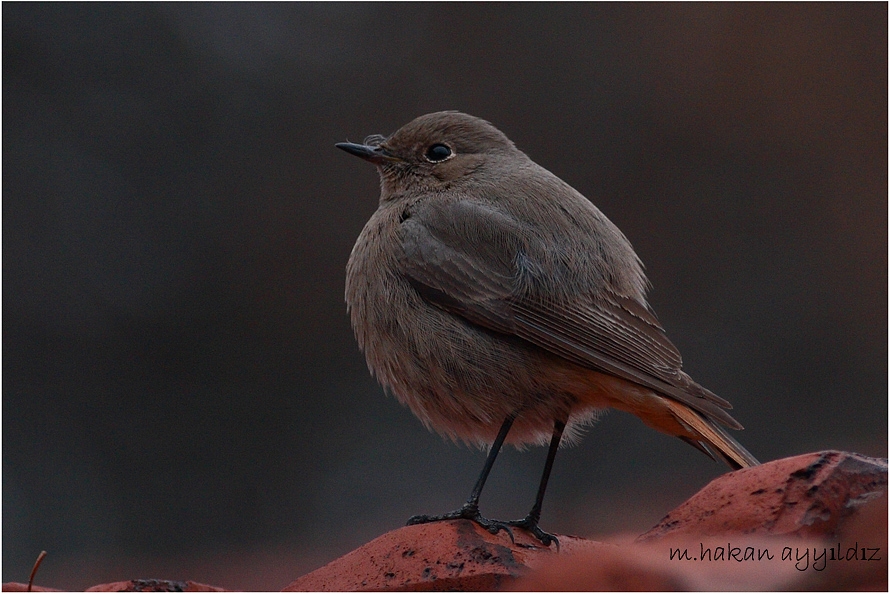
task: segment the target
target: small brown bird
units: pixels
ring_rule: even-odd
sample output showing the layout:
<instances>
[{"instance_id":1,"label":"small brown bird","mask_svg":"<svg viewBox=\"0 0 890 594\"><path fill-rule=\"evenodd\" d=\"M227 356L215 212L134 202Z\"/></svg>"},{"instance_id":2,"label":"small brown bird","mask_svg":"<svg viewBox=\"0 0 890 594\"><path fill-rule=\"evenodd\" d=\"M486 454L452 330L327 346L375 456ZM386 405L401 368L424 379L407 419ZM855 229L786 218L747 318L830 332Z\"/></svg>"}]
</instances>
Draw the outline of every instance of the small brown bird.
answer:
<instances>
[{"instance_id":1,"label":"small brown bird","mask_svg":"<svg viewBox=\"0 0 890 594\"><path fill-rule=\"evenodd\" d=\"M460 509L441 516L413 516L408 524L458 518L471 519L494 533L513 526L529 529L545 546L557 540L538 526L546 486L559 443L573 443L603 409L610 407L633 413L654 429L679 438L736 469L759 462L724 430L742 428L726 411L731 404L694 382L681 368L681 357L645 300L647 283L640 261L625 236L584 196L530 159L489 122L451 110L421 116L387 137L372 135L361 144L340 143L335 146L375 164L381 179L380 205L359 236L348 263L345 294L355 334L372 373L429 428L451 438L491 448L469 500ZM525 519L516 521L489 520L480 515L477 501L502 444L545 444L549 439L549 451L534 507Z\"/></svg>"}]
</instances>

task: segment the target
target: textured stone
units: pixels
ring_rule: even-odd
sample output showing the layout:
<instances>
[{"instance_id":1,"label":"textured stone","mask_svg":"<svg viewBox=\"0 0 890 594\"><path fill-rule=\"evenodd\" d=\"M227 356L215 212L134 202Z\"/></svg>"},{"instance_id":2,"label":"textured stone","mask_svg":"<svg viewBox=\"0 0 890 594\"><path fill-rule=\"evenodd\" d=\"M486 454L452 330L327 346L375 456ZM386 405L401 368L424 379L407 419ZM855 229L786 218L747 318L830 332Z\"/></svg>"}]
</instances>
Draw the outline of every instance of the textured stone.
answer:
<instances>
[{"instance_id":1,"label":"textured stone","mask_svg":"<svg viewBox=\"0 0 890 594\"><path fill-rule=\"evenodd\" d=\"M191 581L185 581L150 579L138 579L104 584L91 587L86 590L88 592L204 592L223 591L223 589Z\"/></svg>"},{"instance_id":2,"label":"textured stone","mask_svg":"<svg viewBox=\"0 0 890 594\"><path fill-rule=\"evenodd\" d=\"M286 587L284 591L344 591L367 590L411 591L418 590L499 590L540 564L541 560L558 555L554 546L545 549L524 530L514 529L515 544L505 532L493 535L468 520L455 520L405 527L389 532L323 567L300 578ZM601 548L614 548L610 545L569 536L559 536L561 554Z\"/></svg>"},{"instance_id":3,"label":"textured stone","mask_svg":"<svg viewBox=\"0 0 890 594\"><path fill-rule=\"evenodd\" d=\"M519 590L599 591L604 590L887 590L887 461L843 452L825 451L778 460L718 477L631 544L616 550L605 550L555 558L510 586Z\"/></svg>"},{"instance_id":4,"label":"textured stone","mask_svg":"<svg viewBox=\"0 0 890 594\"><path fill-rule=\"evenodd\" d=\"M645 590L887 590L887 461L844 452L824 451L778 460L718 477L635 541L621 546L561 535L561 548L545 547L523 530L514 529L515 542L504 532L494 535L466 520L432 523L393 530L289 584L285 591L428 590L560 590L564 591ZM95 586L88 591L221 591L214 587L188 581L134 580ZM28 584L6 583L3 591L25 591ZM35 585L34 591L53 591Z\"/></svg>"},{"instance_id":5,"label":"textured stone","mask_svg":"<svg viewBox=\"0 0 890 594\"><path fill-rule=\"evenodd\" d=\"M8 582L2 584L2 591L7 592L28 592L28 583L12 582ZM34 585L31 590L35 592L59 592L64 590L56 589Z\"/></svg>"},{"instance_id":6,"label":"textured stone","mask_svg":"<svg viewBox=\"0 0 890 594\"><path fill-rule=\"evenodd\" d=\"M136 579L109 583L92 586L84 591L91 592L213 592L225 591L221 588L191 581L185 581L150 579ZM3 592L23 592L28 591L28 584L11 582L3 584L2 588ZM34 585L31 591L66 591L41 587Z\"/></svg>"},{"instance_id":7,"label":"textured stone","mask_svg":"<svg viewBox=\"0 0 890 594\"><path fill-rule=\"evenodd\" d=\"M740 534L796 535L807 537L836 537L839 525L863 504L887 492L887 460L867 457L857 454L833 451L824 451L779 460L729 473L717 478L684 503L672 511L655 526L637 539L642 542L668 535L713 536Z\"/></svg>"}]
</instances>

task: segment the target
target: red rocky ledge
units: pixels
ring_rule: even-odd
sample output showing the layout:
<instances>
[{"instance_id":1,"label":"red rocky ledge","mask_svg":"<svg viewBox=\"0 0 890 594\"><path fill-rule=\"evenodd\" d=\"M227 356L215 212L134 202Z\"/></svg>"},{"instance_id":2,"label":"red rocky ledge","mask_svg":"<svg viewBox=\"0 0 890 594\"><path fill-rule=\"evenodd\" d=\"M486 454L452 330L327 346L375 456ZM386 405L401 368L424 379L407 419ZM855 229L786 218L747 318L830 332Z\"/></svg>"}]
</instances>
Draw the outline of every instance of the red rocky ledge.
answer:
<instances>
[{"instance_id":1,"label":"red rocky ledge","mask_svg":"<svg viewBox=\"0 0 890 594\"><path fill-rule=\"evenodd\" d=\"M887 460L832 450L778 460L720 476L630 544L620 546L560 534L561 551L543 547L523 530L514 529L515 543L503 532L495 536L465 520L410 526L391 531L289 584L284 591L429 590L638 590L887 590ZM95 586L91 591L210 591L219 589L197 583L156 580L139 580ZM27 585L7 582L3 591L21 591Z\"/></svg>"}]
</instances>

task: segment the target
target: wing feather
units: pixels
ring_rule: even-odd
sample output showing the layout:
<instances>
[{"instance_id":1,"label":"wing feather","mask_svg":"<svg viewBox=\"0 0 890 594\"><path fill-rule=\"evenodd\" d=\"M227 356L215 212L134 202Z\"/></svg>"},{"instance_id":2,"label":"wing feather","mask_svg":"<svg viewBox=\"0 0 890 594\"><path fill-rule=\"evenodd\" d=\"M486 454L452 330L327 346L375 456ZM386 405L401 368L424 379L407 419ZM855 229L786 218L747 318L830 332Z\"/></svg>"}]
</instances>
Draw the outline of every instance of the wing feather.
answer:
<instances>
[{"instance_id":1,"label":"wing feather","mask_svg":"<svg viewBox=\"0 0 890 594\"><path fill-rule=\"evenodd\" d=\"M654 314L644 303L627 296L619 295L592 281L584 291L557 293L535 290L527 281L532 267L540 268L533 255L542 253L540 246L529 245L534 235L521 232L521 222L488 206L463 201L426 210L423 217L407 217L401 227L403 253L400 259L401 272L425 300L473 323L494 331L514 335L577 364L634 382L677 400L731 428L742 428L724 409L731 409L730 404L699 385L683 372L680 354L668 338ZM487 217L499 217L496 225L475 224Z\"/></svg>"}]
</instances>

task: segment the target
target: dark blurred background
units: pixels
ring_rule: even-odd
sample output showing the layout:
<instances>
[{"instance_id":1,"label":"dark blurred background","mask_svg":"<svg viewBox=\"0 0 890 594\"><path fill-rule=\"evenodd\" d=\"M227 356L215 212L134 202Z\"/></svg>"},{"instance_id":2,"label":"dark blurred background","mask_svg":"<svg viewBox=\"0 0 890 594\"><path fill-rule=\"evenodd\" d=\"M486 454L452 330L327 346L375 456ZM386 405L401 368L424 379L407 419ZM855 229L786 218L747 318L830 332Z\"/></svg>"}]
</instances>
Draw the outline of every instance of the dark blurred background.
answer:
<instances>
[{"instance_id":1,"label":"dark blurred background","mask_svg":"<svg viewBox=\"0 0 890 594\"><path fill-rule=\"evenodd\" d=\"M693 377L730 401L746 430L737 436L761 461L827 448L887 456L887 88L887 4L53 4L3 3L3 581L24 581L40 550L49 551L37 582L65 589L130 578L194 579L229 588L279 589L298 576L403 523L411 514L452 510L466 499L485 454L431 435L371 379L352 336L343 300L344 269L352 244L377 203L378 183L374 168L335 149L334 143L392 131L422 113L454 108L491 120L528 154L593 200L631 239L654 285L650 300ZM621 412L608 414L579 446L559 455L544 510L545 529L594 537L641 532L726 469ZM544 457L543 449L503 455L481 502L489 517L521 517L531 505Z\"/></svg>"}]
</instances>

